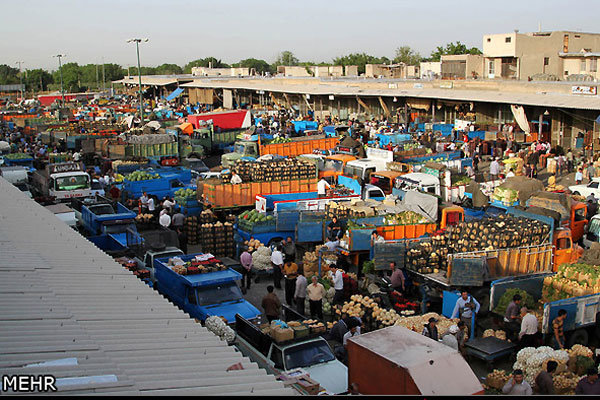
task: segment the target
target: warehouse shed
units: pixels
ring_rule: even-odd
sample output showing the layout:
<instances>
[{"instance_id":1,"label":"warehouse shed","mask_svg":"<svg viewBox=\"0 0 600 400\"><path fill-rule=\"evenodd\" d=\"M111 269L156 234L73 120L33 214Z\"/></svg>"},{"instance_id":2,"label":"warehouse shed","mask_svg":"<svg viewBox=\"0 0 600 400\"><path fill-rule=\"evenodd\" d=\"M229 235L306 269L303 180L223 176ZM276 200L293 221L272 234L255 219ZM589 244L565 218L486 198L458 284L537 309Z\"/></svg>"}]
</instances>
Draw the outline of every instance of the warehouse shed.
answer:
<instances>
[{"instance_id":1,"label":"warehouse shed","mask_svg":"<svg viewBox=\"0 0 600 400\"><path fill-rule=\"evenodd\" d=\"M295 393L217 337L144 283L47 210L26 196L0 176L0 309L0 375L31 375L50 374L56 377L57 394L158 395L290 395Z\"/></svg>"}]
</instances>

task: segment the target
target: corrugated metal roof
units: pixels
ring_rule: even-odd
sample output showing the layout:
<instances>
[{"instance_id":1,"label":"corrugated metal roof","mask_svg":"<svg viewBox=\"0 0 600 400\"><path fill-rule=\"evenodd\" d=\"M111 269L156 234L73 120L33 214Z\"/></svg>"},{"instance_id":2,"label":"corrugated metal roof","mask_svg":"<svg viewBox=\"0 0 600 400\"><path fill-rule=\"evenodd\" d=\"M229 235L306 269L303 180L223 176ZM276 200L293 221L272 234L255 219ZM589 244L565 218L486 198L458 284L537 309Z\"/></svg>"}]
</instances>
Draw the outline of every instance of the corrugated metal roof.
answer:
<instances>
[{"instance_id":1,"label":"corrugated metal roof","mask_svg":"<svg viewBox=\"0 0 600 400\"><path fill-rule=\"evenodd\" d=\"M320 95L359 96L375 96L398 97L424 98L445 100L482 102L565 108L593 110L600 110L600 96L574 95L544 92L536 93L527 93L485 90L439 89L432 88L414 89L361 89L359 80L351 86L329 85L325 83L304 85L279 83L275 81L258 80L254 81L241 80L233 82L214 80L201 80L197 79L192 82L181 84L180 87L195 88L217 88L259 90L282 93Z\"/></svg>"},{"instance_id":2,"label":"corrugated metal roof","mask_svg":"<svg viewBox=\"0 0 600 400\"><path fill-rule=\"evenodd\" d=\"M0 311L0 375L29 374L51 374L60 379L59 394L154 395L291 395L295 393L210 332L141 281L52 214L0 177ZM242 362L244 369L226 372L227 367Z\"/></svg>"}]
</instances>

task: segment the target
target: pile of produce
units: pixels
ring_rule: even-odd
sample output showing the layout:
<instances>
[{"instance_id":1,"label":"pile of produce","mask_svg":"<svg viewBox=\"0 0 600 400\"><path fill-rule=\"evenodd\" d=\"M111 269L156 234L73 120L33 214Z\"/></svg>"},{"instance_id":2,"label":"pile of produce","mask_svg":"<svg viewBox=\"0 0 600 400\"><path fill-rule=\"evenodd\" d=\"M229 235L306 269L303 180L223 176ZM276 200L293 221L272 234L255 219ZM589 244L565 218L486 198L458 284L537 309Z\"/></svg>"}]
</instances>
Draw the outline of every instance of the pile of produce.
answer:
<instances>
[{"instance_id":1,"label":"pile of produce","mask_svg":"<svg viewBox=\"0 0 600 400\"><path fill-rule=\"evenodd\" d=\"M146 159L141 159L139 160L116 160L112 161L112 169L117 172L122 172L119 170L123 169L127 169L125 168L129 167L137 168L148 165L148 160Z\"/></svg>"},{"instance_id":2,"label":"pile of produce","mask_svg":"<svg viewBox=\"0 0 600 400\"><path fill-rule=\"evenodd\" d=\"M234 330L225 323L221 317L215 316L209 316L205 321L205 327L216 335L222 340L225 340L230 343L234 341L236 335Z\"/></svg>"},{"instance_id":3,"label":"pile of produce","mask_svg":"<svg viewBox=\"0 0 600 400\"><path fill-rule=\"evenodd\" d=\"M519 294L521 297L521 303L519 308L525 306L530 310L536 308L536 303L532 296L524 290L516 288L507 289L501 297L498 302L498 304L494 310L494 312L500 315L504 316L505 313L508 306L512 300L514 295Z\"/></svg>"},{"instance_id":4,"label":"pile of produce","mask_svg":"<svg viewBox=\"0 0 600 400\"><path fill-rule=\"evenodd\" d=\"M244 245L247 247L249 252L251 253L257 249L263 246L264 246L264 244L258 240L254 239L252 239L244 241Z\"/></svg>"},{"instance_id":5,"label":"pile of produce","mask_svg":"<svg viewBox=\"0 0 600 400\"><path fill-rule=\"evenodd\" d=\"M327 196L331 196L341 197L348 196L356 194L350 189L343 185L332 185L330 189L327 192Z\"/></svg>"},{"instance_id":6,"label":"pile of produce","mask_svg":"<svg viewBox=\"0 0 600 400\"><path fill-rule=\"evenodd\" d=\"M188 200L196 200L196 191L192 189L182 189L184 188L177 190L175 193L175 199L178 203L181 202L179 201L184 202Z\"/></svg>"},{"instance_id":7,"label":"pile of produce","mask_svg":"<svg viewBox=\"0 0 600 400\"><path fill-rule=\"evenodd\" d=\"M154 217L154 215L152 214L139 214L135 217L135 221L139 223L150 223Z\"/></svg>"},{"instance_id":8,"label":"pile of produce","mask_svg":"<svg viewBox=\"0 0 600 400\"><path fill-rule=\"evenodd\" d=\"M181 264L172 265L171 267L173 271L181 275L191 275L202 274L226 270L228 268L215 258L212 258L205 261L192 260Z\"/></svg>"},{"instance_id":9,"label":"pile of produce","mask_svg":"<svg viewBox=\"0 0 600 400\"><path fill-rule=\"evenodd\" d=\"M329 219L336 217L340 220L351 218L362 218L367 217L367 213L364 207L356 207L344 205L343 203L339 203L335 201L329 201L325 206L325 210L326 214Z\"/></svg>"},{"instance_id":10,"label":"pile of produce","mask_svg":"<svg viewBox=\"0 0 600 400\"><path fill-rule=\"evenodd\" d=\"M463 175L451 175L451 186L454 187L459 186L463 186L467 185L471 182L471 178L467 176Z\"/></svg>"},{"instance_id":11,"label":"pile of produce","mask_svg":"<svg viewBox=\"0 0 600 400\"><path fill-rule=\"evenodd\" d=\"M484 338L487 337L495 337L498 339L503 340L507 340L506 333L506 332L502 330L498 330L488 329L486 330L485 330L482 337Z\"/></svg>"},{"instance_id":12,"label":"pile of produce","mask_svg":"<svg viewBox=\"0 0 600 400\"><path fill-rule=\"evenodd\" d=\"M48 156L49 163L56 163L67 162L72 160L72 155L69 153L49 153Z\"/></svg>"},{"instance_id":13,"label":"pile of produce","mask_svg":"<svg viewBox=\"0 0 600 400\"><path fill-rule=\"evenodd\" d=\"M33 157L29 154L25 153L12 153L4 156L5 159L14 160L30 159Z\"/></svg>"},{"instance_id":14,"label":"pile of produce","mask_svg":"<svg viewBox=\"0 0 600 400\"><path fill-rule=\"evenodd\" d=\"M317 333L324 332L326 328L325 324L316 320L310 319L308 319L301 322L309 328L311 333Z\"/></svg>"},{"instance_id":15,"label":"pile of produce","mask_svg":"<svg viewBox=\"0 0 600 400\"><path fill-rule=\"evenodd\" d=\"M518 193L516 190L499 186L494 189L494 192L492 196L492 200L496 200L508 205L512 205L514 203L518 200Z\"/></svg>"},{"instance_id":16,"label":"pile of produce","mask_svg":"<svg viewBox=\"0 0 600 400\"><path fill-rule=\"evenodd\" d=\"M420 308L420 304L417 302L410 301L404 297L400 292L394 291L391 295L393 302L393 308L399 313L403 316L413 315L417 313Z\"/></svg>"},{"instance_id":17,"label":"pile of produce","mask_svg":"<svg viewBox=\"0 0 600 400\"><path fill-rule=\"evenodd\" d=\"M214 223L216 219L215 215L211 212L207 210L203 210L200 215L196 216L190 216L185 218L184 225L184 229L186 232L188 240L188 244L195 245L200 243L200 238L201 234L200 230L201 225L205 224Z\"/></svg>"},{"instance_id":18,"label":"pile of produce","mask_svg":"<svg viewBox=\"0 0 600 400\"><path fill-rule=\"evenodd\" d=\"M252 161L238 160L232 169L237 173L244 182L280 181L285 180L310 179L316 178L317 170L315 165L304 161L291 158L287 158L282 160L262 161Z\"/></svg>"},{"instance_id":19,"label":"pile of produce","mask_svg":"<svg viewBox=\"0 0 600 400\"><path fill-rule=\"evenodd\" d=\"M291 139L283 137L278 137L268 141L267 145L268 144L273 144L288 143L292 141Z\"/></svg>"},{"instance_id":20,"label":"pile of produce","mask_svg":"<svg viewBox=\"0 0 600 400\"><path fill-rule=\"evenodd\" d=\"M395 214L386 214L384 217L384 221L385 225L407 225L424 224L429 222L427 218L420 214L413 211L405 211Z\"/></svg>"},{"instance_id":21,"label":"pile of produce","mask_svg":"<svg viewBox=\"0 0 600 400\"><path fill-rule=\"evenodd\" d=\"M488 374L485 380L485 384L486 386L496 390L502 390L503 387L510 378L510 374L505 373L507 371L494 369L491 373Z\"/></svg>"},{"instance_id":22,"label":"pile of produce","mask_svg":"<svg viewBox=\"0 0 600 400\"><path fill-rule=\"evenodd\" d=\"M318 275L319 271L319 247L312 252L305 252L303 257L303 261L304 275L309 281L313 275ZM326 246L322 246L324 249L321 254L322 258L321 269L321 276L326 276L330 269L329 266L332 264L337 263L337 253L328 251Z\"/></svg>"},{"instance_id":23,"label":"pile of produce","mask_svg":"<svg viewBox=\"0 0 600 400\"><path fill-rule=\"evenodd\" d=\"M552 360L556 361L559 365L557 369L557 373L566 372L566 367L569 360L569 353L564 350L554 350L550 347L546 346L542 346L538 348L528 347L521 350L517 353L517 359L513 366L513 369L519 369L523 370L525 380L533 386L535 385L535 378L547 363L547 361Z\"/></svg>"},{"instance_id":24,"label":"pile of produce","mask_svg":"<svg viewBox=\"0 0 600 400\"><path fill-rule=\"evenodd\" d=\"M542 294L542 301L549 302L579 296L588 295L600 292L600 275L598 271L598 267L585 264L564 264L558 267L558 271L555 275L544 278Z\"/></svg>"},{"instance_id":25,"label":"pile of produce","mask_svg":"<svg viewBox=\"0 0 600 400\"><path fill-rule=\"evenodd\" d=\"M421 241L412 246L406 253L406 268L424 274L437 273L441 270L447 270L447 262L448 248L446 245L446 237L440 234L432 236L432 241Z\"/></svg>"},{"instance_id":26,"label":"pile of produce","mask_svg":"<svg viewBox=\"0 0 600 400\"><path fill-rule=\"evenodd\" d=\"M451 326L456 324L458 320L452 320L433 312L432 312L419 316L399 317L394 324L400 326L407 328L419 333L422 333L424 327L428 322L431 317L435 318L438 322L436 324L438 331L439 335L443 335Z\"/></svg>"},{"instance_id":27,"label":"pile of produce","mask_svg":"<svg viewBox=\"0 0 600 400\"><path fill-rule=\"evenodd\" d=\"M210 253L217 256L226 257L233 257L235 252L235 246L233 224L230 222L223 223L219 221L215 223L205 223L200 225L199 243L202 247L202 251L206 253Z\"/></svg>"},{"instance_id":28,"label":"pile of produce","mask_svg":"<svg viewBox=\"0 0 600 400\"><path fill-rule=\"evenodd\" d=\"M125 176L125 180L132 181L142 181L146 180L159 179L160 177L159 173L152 174L146 171L139 170L131 173Z\"/></svg>"},{"instance_id":29,"label":"pile of produce","mask_svg":"<svg viewBox=\"0 0 600 400\"><path fill-rule=\"evenodd\" d=\"M237 221L238 227L243 230L249 232L253 230L254 226L259 225L275 225L275 218L271 215L266 215L259 212L253 209L249 211L245 211L237 217Z\"/></svg>"},{"instance_id":30,"label":"pile of produce","mask_svg":"<svg viewBox=\"0 0 600 400\"><path fill-rule=\"evenodd\" d=\"M271 251L269 247L264 246L260 246L252 255L253 264L255 269L260 270L268 270L272 269L271 260ZM308 275L306 275L306 269L305 271L305 276L309 279Z\"/></svg>"}]
</instances>

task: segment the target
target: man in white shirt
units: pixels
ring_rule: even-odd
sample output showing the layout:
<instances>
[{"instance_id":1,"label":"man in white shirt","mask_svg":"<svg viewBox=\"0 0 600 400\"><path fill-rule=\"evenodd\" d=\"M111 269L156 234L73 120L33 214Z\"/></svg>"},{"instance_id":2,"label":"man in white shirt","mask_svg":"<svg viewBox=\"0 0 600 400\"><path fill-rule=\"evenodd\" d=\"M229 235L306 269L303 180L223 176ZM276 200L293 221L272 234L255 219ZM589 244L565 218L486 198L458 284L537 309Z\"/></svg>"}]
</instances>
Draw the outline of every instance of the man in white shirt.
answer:
<instances>
[{"instance_id":1,"label":"man in white shirt","mask_svg":"<svg viewBox=\"0 0 600 400\"><path fill-rule=\"evenodd\" d=\"M148 196L146 192L143 192L143 194L140 198L141 208L141 212L144 213L148 210Z\"/></svg>"},{"instance_id":2,"label":"man in white shirt","mask_svg":"<svg viewBox=\"0 0 600 400\"><path fill-rule=\"evenodd\" d=\"M333 282L335 291L335 294L333 300L333 304L343 304L343 296L344 298L343 291L343 272L341 269L333 267L331 271L330 269L330 274L332 277Z\"/></svg>"},{"instance_id":3,"label":"man in white shirt","mask_svg":"<svg viewBox=\"0 0 600 400\"><path fill-rule=\"evenodd\" d=\"M175 205L176 203L168 197L167 196L163 202L163 207L169 211L170 212Z\"/></svg>"},{"instance_id":4,"label":"man in white shirt","mask_svg":"<svg viewBox=\"0 0 600 400\"><path fill-rule=\"evenodd\" d=\"M327 188L331 188L330 184L323 178L321 178L317 185L318 197L325 197L326 195L326 190Z\"/></svg>"},{"instance_id":5,"label":"man in white shirt","mask_svg":"<svg viewBox=\"0 0 600 400\"><path fill-rule=\"evenodd\" d=\"M79 152L75 152L74 154L73 152L73 161L78 162L80 161L81 155Z\"/></svg>"},{"instance_id":6,"label":"man in white shirt","mask_svg":"<svg viewBox=\"0 0 600 400\"><path fill-rule=\"evenodd\" d=\"M272 253L271 257L271 261L273 266L273 275L274 287L281 290L281 279L283 274L282 269L284 263L282 251L282 246L278 245L276 249Z\"/></svg>"},{"instance_id":7,"label":"man in white shirt","mask_svg":"<svg viewBox=\"0 0 600 400\"><path fill-rule=\"evenodd\" d=\"M241 178L235 171L232 171L231 183L234 184L238 184L242 183L242 179Z\"/></svg>"},{"instance_id":8,"label":"man in white shirt","mask_svg":"<svg viewBox=\"0 0 600 400\"><path fill-rule=\"evenodd\" d=\"M519 348L530 347L535 343L535 337L538 331L538 321L535 315L531 313L529 313L527 307L522 307L520 311L522 316L521 329L519 335Z\"/></svg>"},{"instance_id":9,"label":"man in white shirt","mask_svg":"<svg viewBox=\"0 0 600 400\"><path fill-rule=\"evenodd\" d=\"M167 212L167 210L163 210L160 212L160 216L159 221L160 225L166 228L167 228L170 226L171 222L171 218Z\"/></svg>"},{"instance_id":10,"label":"man in white shirt","mask_svg":"<svg viewBox=\"0 0 600 400\"><path fill-rule=\"evenodd\" d=\"M498 158L496 158L491 162L490 166L490 170L491 180L496 180L498 177L500 170L500 166L498 160Z\"/></svg>"},{"instance_id":11,"label":"man in white shirt","mask_svg":"<svg viewBox=\"0 0 600 400\"><path fill-rule=\"evenodd\" d=\"M148 210L150 213L154 213L155 209L155 204L154 199L153 197L149 197L147 201Z\"/></svg>"},{"instance_id":12,"label":"man in white shirt","mask_svg":"<svg viewBox=\"0 0 600 400\"><path fill-rule=\"evenodd\" d=\"M443 335L442 339L442 343L458 351L458 340L456 336L459 331L459 329L457 325L454 325L450 326L448 331Z\"/></svg>"}]
</instances>

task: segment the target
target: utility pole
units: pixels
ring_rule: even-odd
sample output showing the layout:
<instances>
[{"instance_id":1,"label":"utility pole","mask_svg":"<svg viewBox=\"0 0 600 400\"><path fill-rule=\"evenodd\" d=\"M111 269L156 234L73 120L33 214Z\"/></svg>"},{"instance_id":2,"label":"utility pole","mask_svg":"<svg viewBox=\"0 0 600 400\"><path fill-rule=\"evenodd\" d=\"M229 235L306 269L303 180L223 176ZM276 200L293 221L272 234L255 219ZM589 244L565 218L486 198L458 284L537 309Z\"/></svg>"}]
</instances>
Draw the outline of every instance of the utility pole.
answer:
<instances>
[{"instance_id":1,"label":"utility pole","mask_svg":"<svg viewBox=\"0 0 600 400\"><path fill-rule=\"evenodd\" d=\"M61 88L61 93L62 101L61 108L64 108L65 101L63 83L62 70L61 59L62 57L66 57L66 55L61 54L57 54L59 55L52 56L58 58L59 64L59 69Z\"/></svg>"},{"instance_id":2,"label":"utility pole","mask_svg":"<svg viewBox=\"0 0 600 400\"><path fill-rule=\"evenodd\" d=\"M23 62L25 61L18 61L14 64L18 64L19 66L20 87L21 96L21 100L22 102L24 97L23 90L22 75L21 64L25 63Z\"/></svg>"},{"instance_id":3,"label":"utility pole","mask_svg":"<svg viewBox=\"0 0 600 400\"><path fill-rule=\"evenodd\" d=\"M103 61L102 67L102 71L103 83L102 90L104 94L105 88L105 70L104 57L102 57L102 63Z\"/></svg>"},{"instance_id":4,"label":"utility pole","mask_svg":"<svg viewBox=\"0 0 600 400\"><path fill-rule=\"evenodd\" d=\"M98 65L97 63L96 65L96 74L97 90L99 90L100 89L99 82Z\"/></svg>"},{"instance_id":5,"label":"utility pole","mask_svg":"<svg viewBox=\"0 0 600 400\"><path fill-rule=\"evenodd\" d=\"M136 38L127 40L127 43L136 42L137 58L138 67L139 87L139 104L141 124L143 125L144 120L143 113L143 106L142 91L141 74L141 70L139 52L139 43L143 41L147 43L149 39L147 38L143 39Z\"/></svg>"}]
</instances>

